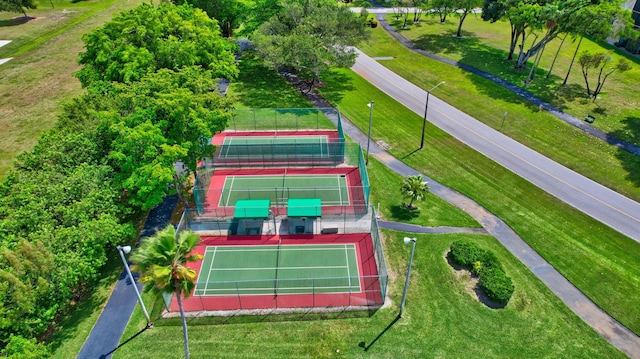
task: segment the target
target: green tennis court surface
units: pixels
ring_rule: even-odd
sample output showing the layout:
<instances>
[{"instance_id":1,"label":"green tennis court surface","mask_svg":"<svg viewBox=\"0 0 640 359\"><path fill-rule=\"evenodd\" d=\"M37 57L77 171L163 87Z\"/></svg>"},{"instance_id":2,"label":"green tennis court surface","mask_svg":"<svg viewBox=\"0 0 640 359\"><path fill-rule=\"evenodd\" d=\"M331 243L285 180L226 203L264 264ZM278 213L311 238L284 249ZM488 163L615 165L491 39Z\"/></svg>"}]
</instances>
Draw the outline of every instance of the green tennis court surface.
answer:
<instances>
[{"instance_id":1,"label":"green tennis court surface","mask_svg":"<svg viewBox=\"0 0 640 359\"><path fill-rule=\"evenodd\" d=\"M237 246L210 246L206 249L194 295L224 295L293 294L324 293L352 293L361 291L355 244L329 244L327 245Z\"/></svg>"},{"instance_id":2,"label":"green tennis court surface","mask_svg":"<svg viewBox=\"0 0 640 359\"><path fill-rule=\"evenodd\" d=\"M323 205L349 205L350 201L346 178L344 175L315 175L311 176L297 175L270 175L266 176L227 176L224 185L220 199L219 207L234 206L238 199L269 199L273 205L285 205L289 198L320 198Z\"/></svg>"},{"instance_id":3,"label":"green tennis court surface","mask_svg":"<svg viewBox=\"0 0 640 359\"><path fill-rule=\"evenodd\" d=\"M276 157L305 156L324 157L329 155L327 136L232 136L230 137L225 137L219 155L222 158Z\"/></svg>"}]
</instances>

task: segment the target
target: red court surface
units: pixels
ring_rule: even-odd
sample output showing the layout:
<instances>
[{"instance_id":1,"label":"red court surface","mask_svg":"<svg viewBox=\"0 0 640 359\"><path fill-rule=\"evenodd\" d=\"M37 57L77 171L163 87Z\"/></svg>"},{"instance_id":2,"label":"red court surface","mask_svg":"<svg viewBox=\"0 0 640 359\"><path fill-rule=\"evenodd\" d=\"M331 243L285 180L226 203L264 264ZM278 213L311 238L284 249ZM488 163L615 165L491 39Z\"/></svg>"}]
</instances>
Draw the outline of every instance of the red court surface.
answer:
<instances>
[{"instance_id":1,"label":"red court surface","mask_svg":"<svg viewBox=\"0 0 640 359\"><path fill-rule=\"evenodd\" d=\"M359 267L362 292L354 293L290 294L248 295L192 296L182 301L185 312L240 310L286 308L303 308L358 307L362 306L371 307L381 306L383 301L372 240L370 234L366 233L357 234L319 235L307 235L267 236L227 237L204 237L194 252L204 255L207 246L252 245L277 245L280 238L283 245L290 244L300 245L309 244L338 244L351 243L355 244ZM200 273L202 260L188 264L188 267L193 268ZM179 310L175 296L170 303L170 311L174 312Z\"/></svg>"},{"instance_id":2,"label":"red court surface","mask_svg":"<svg viewBox=\"0 0 640 359\"><path fill-rule=\"evenodd\" d=\"M223 144L226 137L260 136L271 136L275 137L282 136L294 136L298 137L305 136L327 136L327 142L336 142L340 141L337 130L300 130L298 131L224 131L215 135L211 140L211 144L218 146Z\"/></svg>"},{"instance_id":3,"label":"red court surface","mask_svg":"<svg viewBox=\"0 0 640 359\"><path fill-rule=\"evenodd\" d=\"M225 182L228 176L283 176L304 175L308 176L333 174L334 175L345 175L350 201L350 206L322 206L323 214L357 214L366 212L364 195L360 173L359 169L354 167L332 168L319 167L317 168L303 168L239 169L218 169L213 173L203 206L201 215L205 216L209 215L218 216L233 216L234 206L222 207L219 205ZM287 207L273 207L274 215L286 215Z\"/></svg>"}]
</instances>

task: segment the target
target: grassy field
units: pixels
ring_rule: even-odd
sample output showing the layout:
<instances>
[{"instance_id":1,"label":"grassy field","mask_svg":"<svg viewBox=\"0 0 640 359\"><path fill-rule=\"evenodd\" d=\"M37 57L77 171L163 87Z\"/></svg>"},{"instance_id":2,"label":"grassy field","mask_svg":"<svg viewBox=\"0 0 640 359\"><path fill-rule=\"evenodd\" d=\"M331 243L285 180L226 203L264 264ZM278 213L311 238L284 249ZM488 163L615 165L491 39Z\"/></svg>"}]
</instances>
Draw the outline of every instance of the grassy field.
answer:
<instances>
[{"instance_id":1,"label":"grassy field","mask_svg":"<svg viewBox=\"0 0 640 359\"><path fill-rule=\"evenodd\" d=\"M583 51L609 53L612 59L611 65L622 57L627 58L632 67L630 71L612 74L607 80L603 91L595 102L587 98L586 87L578 60L576 58L566 86L561 85L567 73L578 41L568 37L560 48L563 35L550 43L543 52L535 79L526 88L530 92L570 114L582 119L589 113L597 118L593 125L621 139L640 145L640 93L637 89L637 84L640 79L640 59L610 45L601 45L585 38L582 42L578 54ZM463 38L455 38L458 22L458 17L449 17L445 24L440 24L438 16L423 16L423 20L417 24L409 25L408 30L402 30L402 20L396 20L391 14L385 18L404 36L423 49L477 68L500 77L514 84L525 87L524 82L530 71L533 58L526 70L517 70L513 68L514 61L504 61L508 53L510 31L508 22L501 21L494 23L485 22L478 16L468 16L463 25ZM550 77L546 77L558 49L560 49ZM595 89L596 70L591 69L591 87ZM526 43L527 48L535 37L529 36ZM513 54L517 58L518 50Z\"/></svg>"},{"instance_id":2,"label":"grassy field","mask_svg":"<svg viewBox=\"0 0 640 359\"><path fill-rule=\"evenodd\" d=\"M342 113L362 130L367 130L369 113L365 104L372 100L377 104L373 120L372 137L374 141L383 140L392 147L390 152L414 168L472 198L508 224L530 245L550 263L597 304L635 332L640 334L640 296L628 294L640 292L640 244L622 235L565 204L461 143L432 125L428 125L424 149L412 154L419 143L419 135L422 124L422 118L391 99L350 70L339 70L322 77L326 84L320 90L324 97L340 108Z\"/></svg>"},{"instance_id":3,"label":"grassy field","mask_svg":"<svg viewBox=\"0 0 640 359\"><path fill-rule=\"evenodd\" d=\"M572 313L516 259L490 236L474 235L419 235L404 315L402 319L396 321L409 254L409 246L403 245L402 238L413 234L397 232L384 232L387 262L394 271L390 286L391 305L378 311L370 317L355 317L349 313L316 315L310 313L282 316L271 314L247 317L242 316L189 319L189 340L192 358L254 358L323 358L334 357L357 358L446 358L479 357L485 358L524 357L528 358L559 357L620 358L625 356L611 346ZM508 306L504 309L494 310L477 301L470 291L468 276L452 269L445 259L445 254L453 240L468 239L497 254L515 285L516 290ZM182 329L178 320L156 320L153 329L140 332L144 327L145 321L138 306L121 341L121 346L113 355L113 359L176 358L183 357ZM151 306L153 298L146 298Z\"/></svg>"},{"instance_id":4,"label":"grassy field","mask_svg":"<svg viewBox=\"0 0 640 359\"><path fill-rule=\"evenodd\" d=\"M460 69L429 59L402 46L385 31L379 27L372 31L371 41L359 47L371 57L392 56L393 60L382 61L382 64L423 89L428 89L441 81L446 80L445 84L437 88L432 94L533 149L578 172L635 200L640 202L640 158L594 138L530 104L511 92L496 84ZM378 128L381 139L398 134L414 137L416 132L397 126ZM332 86L328 95L335 96L332 100L337 104L342 90L349 89L348 83ZM376 107L377 111L383 111L383 104ZM503 125L503 113L509 112ZM381 113L382 118L394 112ZM342 73L333 76L344 76ZM343 81L339 77L335 81Z\"/></svg>"},{"instance_id":5,"label":"grassy field","mask_svg":"<svg viewBox=\"0 0 640 359\"><path fill-rule=\"evenodd\" d=\"M82 35L112 18L113 14L141 3L141 0L119 1L112 0L102 1L97 0L81 1L74 4L66 0L54 0L52 9L49 1L41 0L38 4L38 9L27 11L28 16L36 18L27 22L21 22L16 20L21 14L4 12L0 12L0 39L13 41L0 49L0 57L14 57L12 60L0 66L0 91L2 102L0 109L0 179L5 177L17 155L32 148L41 132L50 128L56 123L61 104L80 94L82 90L78 81L71 74L80 68L77 62L79 52L83 50Z\"/></svg>"}]
</instances>

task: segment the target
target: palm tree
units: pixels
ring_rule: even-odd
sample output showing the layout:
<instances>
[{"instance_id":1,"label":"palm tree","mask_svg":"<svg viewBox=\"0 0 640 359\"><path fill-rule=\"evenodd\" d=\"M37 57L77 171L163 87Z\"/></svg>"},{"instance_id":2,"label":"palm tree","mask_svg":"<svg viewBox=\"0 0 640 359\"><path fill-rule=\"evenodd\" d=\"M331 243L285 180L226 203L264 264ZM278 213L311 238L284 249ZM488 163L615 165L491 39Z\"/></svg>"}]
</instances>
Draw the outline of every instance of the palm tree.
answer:
<instances>
[{"instance_id":1,"label":"palm tree","mask_svg":"<svg viewBox=\"0 0 640 359\"><path fill-rule=\"evenodd\" d=\"M135 264L133 268L140 273L140 282L145 284L144 290L172 294L176 295L182 321L184 340L185 355L187 359L190 357L188 342L187 326L181 297L188 298L195 286L197 275L195 270L185 267L185 263L199 260L203 257L198 254L189 254L200 241L200 236L190 231L181 231L177 237L175 229L171 224L164 229L158 232L154 236L146 238L131 258Z\"/></svg>"},{"instance_id":2,"label":"palm tree","mask_svg":"<svg viewBox=\"0 0 640 359\"><path fill-rule=\"evenodd\" d=\"M426 195L429 191L428 183L423 181L422 175L416 175L412 176L410 175L405 178L402 182L400 190L404 197L411 200L407 206L410 210L415 208L413 204L414 201L420 201L424 199Z\"/></svg>"}]
</instances>

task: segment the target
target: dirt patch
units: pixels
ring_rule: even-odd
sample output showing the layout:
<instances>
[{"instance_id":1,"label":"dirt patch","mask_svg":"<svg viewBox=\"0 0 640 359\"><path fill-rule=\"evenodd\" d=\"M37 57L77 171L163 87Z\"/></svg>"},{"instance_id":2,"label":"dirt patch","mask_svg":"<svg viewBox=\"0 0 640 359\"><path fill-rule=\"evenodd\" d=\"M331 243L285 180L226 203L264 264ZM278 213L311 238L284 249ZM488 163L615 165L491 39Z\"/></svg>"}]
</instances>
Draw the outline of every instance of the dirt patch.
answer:
<instances>
[{"instance_id":1,"label":"dirt patch","mask_svg":"<svg viewBox=\"0 0 640 359\"><path fill-rule=\"evenodd\" d=\"M477 275L451 261L449 257L449 251L446 251L443 256L451 268L453 273L456 278L456 282L462 284L464 291L477 301L482 303L489 308L495 309L504 308L506 304L497 303L488 298L484 292L479 288L478 283L479 279Z\"/></svg>"}]
</instances>

